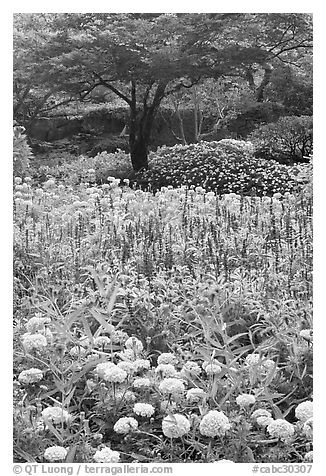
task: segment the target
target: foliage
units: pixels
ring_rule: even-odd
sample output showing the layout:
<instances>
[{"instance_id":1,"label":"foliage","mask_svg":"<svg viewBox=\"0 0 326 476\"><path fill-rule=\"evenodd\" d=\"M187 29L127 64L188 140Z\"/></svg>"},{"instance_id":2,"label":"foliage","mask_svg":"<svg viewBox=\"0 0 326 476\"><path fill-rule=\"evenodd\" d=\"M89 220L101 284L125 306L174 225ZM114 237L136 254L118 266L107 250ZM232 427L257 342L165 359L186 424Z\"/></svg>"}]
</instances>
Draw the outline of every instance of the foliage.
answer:
<instances>
[{"instance_id":1,"label":"foliage","mask_svg":"<svg viewBox=\"0 0 326 476\"><path fill-rule=\"evenodd\" d=\"M67 449L66 462L91 462L103 445L120 452L120 462L211 462L227 459L238 462L303 462L312 447L311 432L297 412L299 403L311 401L312 393L311 287L312 250L311 198L289 194L261 198L226 195L220 197L200 189L163 189L156 194L119 186L114 178L97 188L84 182L73 188L50 179L37 189L29 180L16 178L14 220L15 273L14 456L16 462L43 462L45 450L57 445ZM284 441L259 425L252 412L258 409L270 411L272 421L284 418L292 432ZM181 414L190 422L190 430L180 438L170 439L164 432L161 422L175 413ZM211 410L222 412L228 419L225 435L205 436L203 421ZM124 434L115 431L115 424L123 417L136 418L139 428ZM96 366L104 362L118 364L120 384L110 381L110 373L96 371ZM151 418L137 415L134 408L135 402L151 404L155 413ZM41 379L30 383L23 372L34 367L42 372ZM187 392L191 389L201 389L203 398L192 400ZM55 406L58 421L47 421L44 411L52 412ZM135 379L148 378L150 387L138 387ZM225 143L224 148L243 150L243 145ZM239 402L248 400L243 394L251 394L249 406L240 406ZM180 393L164 391L172 384L180 389ZM42 342L44 347L31 348L31 342ZM178 382L164 380L166 372ZM174 365L159 367L160 363L168 361ZM133 334L137 340L127 340Z\"/></svg>"},{"instance_id":2,"label":"foliage","mask_svg":"<svg viewBox=\"0 0 326 476\"><path fill-rule=\"evenodd\" d=\"M152 153L149 170L141 175L142 180L147 181L154 191L163 186L171 186L175 187L183 185L204 187L205 190L220 194L232 192L247 195L254 193L260 195L289 192L294 190L299 186L296 177L301 168L297 166L289 167L272 160L259 159L254 157L254 146L249 142L228 139L224 139L217 142L202 142L185 146L163 147Z\"/></svg>"},{"instance_id":3,"label":"foliage","mask_svg":"<svg viewBox=\"0 0 326 476\"><path fill-rule=\"evenodd\" d=\"M13 169L15 175L23 176L27 173L30 166L30 161L33 156L32 151L28 143L24 127L18 125L14 125L13 130Z\"/></svg>"},{"instance_id":4,"label":"foliage","mask_svg":"<svg viewBox=\"0 0 326 476\"><path fill-rule=\"evenodd\" d=\"M313 140L313 120L311 116L286 116L279 119L274 123L260 126L251 134L250 139L255 143L257 150L257 156L277 160L281 162L307 162L307 158L312 154Z\"/></svg>"}]
</instances>

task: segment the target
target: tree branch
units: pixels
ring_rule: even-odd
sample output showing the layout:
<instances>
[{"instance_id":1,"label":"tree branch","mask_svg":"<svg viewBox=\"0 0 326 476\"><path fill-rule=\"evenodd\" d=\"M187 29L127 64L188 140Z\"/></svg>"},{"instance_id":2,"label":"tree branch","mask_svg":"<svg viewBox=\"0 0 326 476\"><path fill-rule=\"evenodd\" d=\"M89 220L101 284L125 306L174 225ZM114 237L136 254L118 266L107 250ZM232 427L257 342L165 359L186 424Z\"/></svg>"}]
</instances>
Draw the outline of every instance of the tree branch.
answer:
<instances>
[{"instance_id":1,"label":"tree branch","mask_svg":"<svg viewBox=\"0 0 326 476\"><path fill-rule=\"evenodd\" d=\"M93 71L94 76L98 79L99 83L98 85L102 85L108 88L109 89L126 102L131 108L132 104L132 101L127 96L122 93L112 85L106 80L103 79L100 75Z\"/></svg>"}]
</instances>

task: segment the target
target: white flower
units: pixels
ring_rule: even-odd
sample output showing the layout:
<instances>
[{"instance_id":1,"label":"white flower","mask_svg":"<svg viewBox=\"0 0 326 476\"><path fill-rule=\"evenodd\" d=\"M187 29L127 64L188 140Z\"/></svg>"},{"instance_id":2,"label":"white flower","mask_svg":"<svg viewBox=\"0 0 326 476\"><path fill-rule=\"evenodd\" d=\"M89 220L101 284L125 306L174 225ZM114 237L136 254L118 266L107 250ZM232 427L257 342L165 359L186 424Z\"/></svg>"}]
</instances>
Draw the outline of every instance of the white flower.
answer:
<instances>
[{"instance_id":1,"label":"white flower","mask_svg":"<svg viewBox=\"0 0 326 476\"><path fill-rule=\"evenodd\" d=\"M41 413L43 419L46 424L49 421L54 424L59 424L62 422L68 422L71 418L68 412L59 406L53 407L49 407L45 408Z\"/></svg>"},{"instance_id":2,"label":"white flower","mask_svg":"<svg viewBox=\"0 0 326 476\"><path fill-rule=\"evenodd\" d=\"M131 374L135 372L135 367L133 362L126 361L122 361L117 364L117 368L118 367L125 371L127 374Z\"/></svg>"},{"instance_id":3,"label":"white flower","mask_svg":"<svg viewBox=\"0 0 326 476\"><path fill-rule=\"evenodd\" d=\"M191 361L187 361L182 368L181 373L185 375L193 374L196 375L200 374L201 370L199 366L196 362Z\"/></svg>"},{"instance_id":4,"label":"white flower","mask_svg":"<svg viewBox=\"0 0 326 476\"><path fill-rule=\"evenodd\" d=\"M160 384L159 386L159 390L164 394L174 394L183 393L185 389L183 382L178 379L174 378L165 378Z\"/></svg>"},{"instance_id":5,"label":"white flower","mask_svg":"<svg viewBox=\"0 0 326 476\"><path fill-rule=\"evenodd\" d=\"M137 359L133 362L136 373L137 372L141 370L149 370L151 365L150 366L150 361L145 359Z\"/></svg>"},{"instance_id":6,"label":"white flower","mask_svg":"<svg viewBox=\"0 0 326 476\"><path fill-rule=\"evenodd\" d=\"M87 351L84 347L79 346L75 346L70 349L69 354L73 357L81 357L86 355Z\"/></svg>"},{"instance_id":7,"label":"white flower","mask_svg":"<svg viewBox=\"0 0 326 476\"><path fill-rule=\"evenodd\" d=\"M248 355L245 360L245 364L250 367L253 366L257 365L258 363L261 359L260 355L258 354L253 353Z\"/></svg>"},{"instance_id":8,"label":"white flower","mask_svg":"<svg viewBox=\"0 0 326 476\"><path fill-rule=\"evenodd\" d=\"M22 335L22 344L23 346L26 351L39 350L43 349L47 346L47 342L46 337L41 334L34 334L26 333Z\"/></svg>"},{"instance_id":9,"label":"white flower","mask_svg":"<svg viewBox=\"0 0 326 476\"><path fill-rule=\"evenodd\" d=\"M110 334L110 338L113 344L114 343L122 343L126 341L129 337L128 334L120 330L115 330Z\"/></svg>"},{"instance_id":10,"label":"white flower","mask_svg":"<svg viewBox=\"0 0 326 476\"><path fill-rule=\"evenodd\" d=\"M22 371L19 375L18 377L18 381L24 384L29 384L38 382L43 379L43 374L41 370L36 368L30 368L30 369Z\"/></svg>"},{"instance_id":11,"label":"white flower","mask_svg":"<svg viewBox=\"0 0 326 476\"><path fill-rule=\"evenodd\" d=\"M180 414L173 414L165 417L162 422L162 430L164 435L170 438L178 438L188 433L190 429L190 423L188 419L184 416Z\"/></svg>"},{"instance_id":12,"label":"white flower","mask_svg":"<svg viewBox=\"0 0 326 476\"><path fill-rule=\"evenodd\" d=\"M134 351L130 349L127 349L122 352L119 352L118 355L123 361L134 361L136 358Z\"/></svg>"},{"instance_id":13,"label":"white flower","mask_svg":"<svg viewBox=\"0 0 326 476\"><path fill-rule=\"evenodd\" d=\"M126 379L128 375L126 371L118 367L119 366L114 365L114 367L108 367L106 371L105 370L103 379L108 382L115 383L121 383Z\"/></svg>"},{"instance_id":14,"label":"white flower","mask_svg":"<svg viewBox=\"0 0 326 476\"><path fill-rule=\"evenodd\" d=\"M240 394L236 399L236 403L241 407L248 407L256 402L256 399L254 395L246 394Z\"/></svg>"},{"instance_id":15,"label":"white flower","mask_svg":"<svg viewBox=\"0 0 326 476\"><path fill-rule=\"evenodd\" d=\"M132 417L121 417L115 424L113 428L113 429L116 433L125 434L129 433L130 431L134 431L138 429L138 424L137 420Z\"/></svg>"},{"instance_id":16,"label":"white flower","mask_svg":"<svg viewBox=\"0 0 326 476\"><path fill-rule=\"evenodd\" d=\"M111 341L109 337L105 336L99 336L94 339L94 347L95 347L99 348L104 347L109 345Z\"/></svg>"},{"instance_id":17,"label":"white flower","mask_svg":"<svg viewBox=\"0 0 326 476\"><path fill-rule=\"evenodd\" d=\"M267 430L270 435L275 438L279 438L283 441L286 441L290 439L294 434L294 426L290 423L283 419L276 419L268 425Z\"/></svg>"},{"instance_id":18,"label":"white flower","mask_svg":"<svg viewBox=\"0 0 326 476\"><path fill-rule=\"evenodd\" d=\"M147 388L151 386L151 382L149 378L138 378L134 380L133 384L134 388L138 388L139 389L143 388Z\"/></svg>"},{"instance_id":19,"label":"white flower","mask_svg":"<svg viewBox=\"0 0 326 476\"><path fill-rule=\"evenodd\" d=\"M177 359L174 354L170 353L161 353L157 360L158 365L159 364L173 364L177 363Z\"/></svg>"},{"instance_id":20,"label":"white flower","mask_svg":"<svg viewBox=\"0 0 326 476\"><path fill-rule=\"evenodd\" d=\"M57 461L61 461L65 459L67 455L68 451L63 447L59 446L53 446L48 448L47 448L44 453L44 458L48 461L52 462Z\"/></svg>"},{"instance_id":21,"label":"white flower","mask_svg":"<svg viewBox=\"0 0 326 476\"><path fill-rule=\"evenodd\" d=\"M28 332L32 334L35 333L40 330L44 330L45 324L52 322L50 318L41 317L40 318L38 314L30 319L29 320L26 324L26 328Z\"/></svg>"},{"instance_id":22,"label":"white flower","mask_svg":"<svg viewBox=\"0 0 326 476\"><path fill-rule=\"evenodd\" d=\"M170 400L163 400L160 405L160 408L162 412L167 412L167 411L171 412L175 410L177 406L176 403Z\"/></svg>"},{"instance_id":23,"label":"white flower","mask_svg":"<svg viewBox=\"0 0 326 476\"><path fill-rule=\"evenodd\" d=\"M94 371L100 378L104 379L107 372L109 368L114 368L116 367L114 363L108 362L102 362L97 365Z\"/></svg>"},{"instance_id":24,"label":"white flower","mask_svg":"<svg viewBox=\"0 0 326 476\"><path fill-rule=\"evenodd\" d=\"M129 337L125 343L125 347L132 350L136 353L138 354L139 353L143 350L143 345L141 341L135 337Z\"/></svg>"},{"instance_id":25,"label":"white flower","mask_svg":"<svg viewBox=\"0 0 326 476\"><path fill-rule=\"evenodd\" d=\"M120 456L119 452L115 451L112 451L109 447L105 447L100 450L97 450L93 457L94 461L97 463L115 463L119 462Z\"/></svg>"},{"instance_id":26,"label":"white flower","mask_svg":"<svg viewBox=\"0 0 326 476\"><path fill-rule=\"evenodd\" d=\"M312 438L313 434L313 419L312 417L305 421L305 422L302 430L304 434L307 438Z\"/></svg>"},{"instance_id":27,"label":"white flower","mask_svg":"<svg viewBox=\"0 0 326 476\"><path fill-rule=\"evenodd\" d=\"M159 364L155 369L155 373L160 373L165 377L173 377L175 376L177 372L175 368L172 364Z\"/></svg>"},{"instance_id":28,"label":"white flower","mask_svg":"<svg viewBox=\"0 0 326 476\"><path fill-rule=\"evenodd\" d=\"M214 461L214 463L234 463L233 461L225 459L220 459L222 460Z\"/></svg>"},{"instance_id":29,"label":"white flower","mask_svg":"<svg viewBox=\"0 0 326 476\"><path fill-rule=\"evenodd\" d=\"M304 461L311 462L313 462L313 451L310 451L306 453L304 457Z\"/></svg>"},{"instance_id":30,"label":"white flower","mask_svg":"<svg viewBox=\"0 0 326 476\"><path fill-rule=\"evenodd\" d=\"M275 420L271 417L265 416L259 416L256 420L257 425L264 428L266 427L274 421Z\"/></svg>"},{"instance_id":31,"label":"white flower","mask_svg":"<svg viewBox=\"0 0 326 476\"><path fill-rule=\"evenodd\" d=\"M151 404L143 403L136 403L133 408L134 413L135 413L140 416L146 417L150 417L155 413L155 409Z\"/></svg>"},{"instance_id":32,"label":"white flower","mask_svg":"<svg viewBox=\"0 0 326 476\"><path fill-rule=\"evenodd\" d=\"M312 342L313 338L313 330L311 329L304 329L300 331L300 336L304 339L309 342Z\"/></svg>"},{"instance_id":33,"label":"white flower","mask_svg":"<svg viewBox=\"0 0 326 476\"><path fill-rule=\"evenodd\" d=\"M307 420L313 416L313 402L311 401L301 402L295 409L295 414L296 418L303 422L307 421Z\"/></svg>"},{"instance_id":34,"label":"white flower","mask_svg":"<svg viewBox=\"0 0 326 476\"><path fill-rule=\"evenodd\" d=\"M207 397L207 393L203 390L200 388L192 388L187 391L186 398L190 403L197 403L201 401L206 397Z\"/></svg>"},{"instance_id":35,"label":"white flower","mask_svg":"<svg viewBox=\"0 0 326 476\"><path fill-rule=\"evenodd\" d=\"M208 375L214 375L220 373L221 371L222 370L218 360L214 359L213 359L209 361L205 361L202 365L202 367Z\"/></svg>"},{"instance_id":36,"label":"white flower","mask_svg":"<svg viewBox=\"0 0 326 476\"><path fill-rule=\"evenodd\" d=\"M264 409L258 409L254 411L251 416L252 419L256 419L260 417L267 417L271 418L272 416L272 415L268 410Z\"/></svg>"},{"instance_id":37,"label":"white flower","mask_svg":"<svg viewBox=\"0 0 326 476\"><path fill-rule=\"evenodd\" d=\"M231 426L227 417L224 413L215 410L211 410L205 415L201 421L199 429L201 434L205 436L213 437L218 436L223 436L231 427Z\"/></svg>"}]
</instances>

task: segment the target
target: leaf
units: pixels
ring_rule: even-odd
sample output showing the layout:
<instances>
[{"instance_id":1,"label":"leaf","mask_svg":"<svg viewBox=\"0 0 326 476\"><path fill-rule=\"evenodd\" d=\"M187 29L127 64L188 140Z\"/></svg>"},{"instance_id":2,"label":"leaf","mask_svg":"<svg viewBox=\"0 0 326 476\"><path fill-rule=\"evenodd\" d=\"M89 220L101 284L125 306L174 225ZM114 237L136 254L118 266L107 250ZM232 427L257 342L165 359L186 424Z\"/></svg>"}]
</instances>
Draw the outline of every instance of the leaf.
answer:
<instances>
[{"instance_id":1,"label":"leaf","mask_svg":"<svg viewBox=\"0 0 326 476\"><path fill-rule=\"evenodd\" d=\"M106 321L105 320L102 316L102 315L97 312L93 309L90 309L90 312L92 315L106 331L110 334L114 331L114 326Z\"/></svg>"},{"instance_id":2,"label":"leaf","mask_svg":"<svg viewBox=\"0 0 326 476\"><path fill-rule=\"evenodd\" d=\"M73 463L77 447L78 446L74 445L69 450L65 460L66 463Z\"/></svg>"}]
</instances>

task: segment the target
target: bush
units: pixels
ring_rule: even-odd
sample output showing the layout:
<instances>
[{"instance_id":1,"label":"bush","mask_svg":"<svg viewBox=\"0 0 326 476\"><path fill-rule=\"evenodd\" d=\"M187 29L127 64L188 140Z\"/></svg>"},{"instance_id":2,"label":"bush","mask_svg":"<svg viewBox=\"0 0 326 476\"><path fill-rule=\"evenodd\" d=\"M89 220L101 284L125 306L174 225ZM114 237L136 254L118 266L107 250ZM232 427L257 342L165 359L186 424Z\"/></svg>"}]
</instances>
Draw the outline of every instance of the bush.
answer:
<instances>
[{"instance_id":1,"label":"bush","mask_svg":"<svg viewBox=\"0 0 326 476\"><path fill-rule=\"evenodd\" d=\"M25 128L22 126L14 125L13 132L13 164L14 176L22 176L26 173L29 168L31 160L33 156L31 149L27 141L27 138L25 134Z\"/></svg>"},{"instance_id":2,"label":"bush","mask_svg":"<svg viewBox=\"0 0 326 476\"><path fill-rule=\"evenodd\" d=\"M130 156L120 149L114 153L102 152L94 157L81 156L75 160L69 162L62 165L57 165L53 167L49 166L41 166L35 172L34 177L39 183L47 180L50 176L66 184L73 185L77 185L83 182L94 182L101 184L107 181L108 176L123 179L132 177L133 173Z\"/></svg>"},{"instance_id":3,"label":"bush","mask_svg":"<svg viewBox=\"0 0 326 476\"><path fill-rule=\"evenodd\" d=\"M142 180L146 180L154 191L163 186L176 186L186 185L200 186L220 194L232 192L247 195L254 191L259 195L268 195L278 192L292 191L298 187L296 178L299 168L282 165L275 161L254 158L254 147L250 142L240 141L229 139L225 139L218 142L202 142L186 146L162 147L152 154L149 161L149 170L141 174Z\"/></svg>"},{"instance_id":4,"label":"bush","mask_svg":"<svg viewBox=\"0 0 326 476\"><path fill-rule=\"evenodd\" d=\"M287 116L279 119L275 122L258 127L250 136L250 138L256 146L256 155L262 158L278 160L280 162L307 162L306 158L312 153L313 137L313 121L311 116Z\"/></svg>"}]
</instances>

